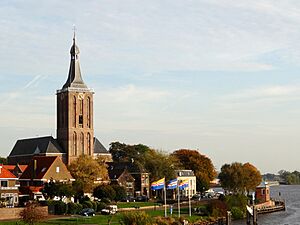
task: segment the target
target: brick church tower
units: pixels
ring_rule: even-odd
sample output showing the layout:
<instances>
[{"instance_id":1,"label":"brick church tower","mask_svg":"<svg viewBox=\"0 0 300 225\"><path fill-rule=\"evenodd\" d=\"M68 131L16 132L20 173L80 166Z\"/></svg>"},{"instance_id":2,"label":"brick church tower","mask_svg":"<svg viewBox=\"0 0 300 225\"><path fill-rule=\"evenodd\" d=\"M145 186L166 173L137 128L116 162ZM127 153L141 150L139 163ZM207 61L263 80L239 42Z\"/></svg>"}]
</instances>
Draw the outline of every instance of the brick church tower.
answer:
<instances>
[{"instance_id":1,"label":"brick church tower","mask_svg":"<svg viewBox=\"0 0 300 225\"><path fill-rule=\"evenodd\" d=\"M79 56L80 51L75 42L75 33L73 39L73 44L70 50L71 58L68 77L66 82L60 90L57 90L57 140L60 146L62 147L66 154L67 165L79 156L83 154L93 156L94 154L94 140L93 117L93 90L87 87L82 78L80 69Z\"/></svg>"}]
</instances>

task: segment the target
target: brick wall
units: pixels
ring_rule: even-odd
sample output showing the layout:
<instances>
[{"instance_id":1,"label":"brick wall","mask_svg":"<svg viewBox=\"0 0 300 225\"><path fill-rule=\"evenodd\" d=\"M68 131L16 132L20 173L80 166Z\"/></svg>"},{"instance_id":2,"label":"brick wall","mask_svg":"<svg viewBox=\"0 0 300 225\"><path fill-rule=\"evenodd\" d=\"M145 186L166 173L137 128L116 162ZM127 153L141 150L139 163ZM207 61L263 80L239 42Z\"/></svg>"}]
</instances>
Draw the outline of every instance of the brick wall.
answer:
<instances>
[{"instance_id":1,"label":"brick wall","mask_svg":"<svg viewBox=\"0 0 300 225\"><path fill-rule=\"evenodd\" d=\"M4 220L17 219L21 217L19 215L20 213L24 208L21 208L17 207L19 208L0 208L0 220ZM39 207L40 209L41 210L48 214L48 206L42 206L44 207Z\"/></svg>"}]
</instances>

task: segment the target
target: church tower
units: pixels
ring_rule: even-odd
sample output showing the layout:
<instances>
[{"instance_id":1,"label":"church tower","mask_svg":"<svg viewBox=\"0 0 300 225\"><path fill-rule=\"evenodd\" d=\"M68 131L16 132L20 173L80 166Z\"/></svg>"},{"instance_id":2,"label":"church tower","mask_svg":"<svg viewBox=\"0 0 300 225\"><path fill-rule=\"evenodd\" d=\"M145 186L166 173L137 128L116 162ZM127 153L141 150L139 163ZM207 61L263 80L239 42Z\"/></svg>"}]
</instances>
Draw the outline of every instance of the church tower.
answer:
<instances>
[{"instance_id":1,"label":"church tower","mask_svg":"<svg viewBox=\"0 0 300 225\"><path fill-rule=\"evenodd\" d=\"M80 52L75 39L75 34L74 32L73 44L70 50L71 58L68 77L66 82L60 90L57 90L57 141L66 153L65 163L69 164L79 156L83 154L93 156L94 154L94 140L93 117L93 90L87 87L82 78L80 69L79 56Z\"/></svg>"}]
</instances>

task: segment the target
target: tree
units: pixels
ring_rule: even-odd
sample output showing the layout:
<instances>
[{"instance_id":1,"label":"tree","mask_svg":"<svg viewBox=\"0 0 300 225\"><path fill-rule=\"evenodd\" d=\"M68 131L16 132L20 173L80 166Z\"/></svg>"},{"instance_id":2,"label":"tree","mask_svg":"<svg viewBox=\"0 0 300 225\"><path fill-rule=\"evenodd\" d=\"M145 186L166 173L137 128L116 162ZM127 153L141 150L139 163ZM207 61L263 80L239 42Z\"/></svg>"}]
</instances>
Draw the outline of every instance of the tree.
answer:
<instances>
[{"instance_id":1,"label":"tree","mask_svg":"<svg viewBox=\"0 0 300 225\"><path fill-rule=\"evenodd\" d=\"M261 181L261 175L259 171L258 171L256 167L249 163L242 164L242 163L235 162L231 164L225 164L221 167L221 171L219 175L219 177L221 184L223 188L233 192L236 194L243 194L247 191L248 192L251 190L255 189L256 185L257 187Z\"/></svg>"},{"instance_id":2,"label":"tree","mask_svg":"<svg viewBox=\"0 0 300 225\"><path fill-rule=\"evenodd\" d=\"M40 206L36 203L32 202L33 203L28 203L26 206L20 213L21 220L26 224L28 224L32 225L47 218L47 213L39 208L37 207Z\"/></svg>"},{"instance_id":3,"label":"tree","mask_svg":"<svg viewBox=\"0 0 300 225\"><path fill-rule=\"evenodd\" d=\"M249 193L250 190L255 190L256 187L261 183L262 177L259 170L254 166L248 162L244 164L243 165L244 181L244 185L247 192Z\"/></svg>"},{"instance_id":4,"label":"tree","mask_svg":"<svg viewBox=\"0 0 300 225\"><path fill-rule=\"evenodd\" d=\"M143 166L146 170L151 172L151 182L160 179L164 177L168 180L173 178L176 176L175 172L175 168L179 168L180 165L178 159L172 155L169 155L157 150L150 150L144 154L143 161Z\"/></svg>"},{"instance_id":5,"label":"tree","mask_svg":"<svg viewBox=\"0 0 300 225\"><path fill-rule=\"evenodd\" d=\"M111 185L111 186L114 190L116 194L114 200L116 201L120 201L126 198L127 194L126 193L126 188L122 186L118 185Z\"/></svg>"},{"instance_id":6,"label":"tree","mask_svg":"<svg viewBox=\"0 0 300 225\"><path fill-rule=\"evenodd\" d=\"M47 199L52 199L56 196L61 198L66 197L72 197L75 193L71 184L60 183L60 182L57 183L53 181L49 181L51 182L45 184L43 189L42 192L46 198Z\"/></svg>"},{"instance_id":7,"label":"tree","mask_svg":"<svg viewBox=\"0 0 300 225\"><path fill-rule=\"evenodd\" d=\"M176 157L179 161L184 169L189 169L194 171L197 181L197 190L203 192L203 191L208 189L209 187L210 181L211 181L215 178L216 174L216 172L211 160L211 159L206 156L201 154L196 150L181 149L173 152L172 155Z\"/></svg>"},{"instance_id":8,"label":"tree","mask_svg":"<svg viewBox=\"0 0 300 225\"><path fill-rule=\"evenodd\" d=\"M3 157L0 157L0 164L7 164L8 162L7 163L7 158Z\"/></svg>"},{"instance_id":9,"label":"tree","mask_svg":"<svg viewBox=\"0 0 300 225\"><path fill-rule=\"evenodd\" d=\"M96 187L93 192L93 196L99 198L99 199L103 199L105 198L110 200L114 200L116 196L116 193L113 187L109 185L100 185Z\"/></svg>"},{"instance_id":10,"label":"tree","mask_svg":"<svg viewBox=\"0 0 300 225\"><path fill-rule=\"evenodd\" d=\"M150 151L150 148L147 146L142 144L132 145L128 145L124 143L116 142L112 142L110 145L109 151L112 155L113 161L117 162L121 162L136 161L143 161L143 155L148 151Z\"/></svg>"},{"instance_id":11,"label":"tree","mask_svg":"<svg viewBox=\"0 0 300 225\"><path fill-rule=\"evenodd\" d=\"M82 185L82 191L86 193L88 192L92 192L95 186L95 181L104 180L108 180L108 173L106 164L104 162L102 163L101 164L94 159L90 156L86 155L81 155L81 156L74 161L73 161L69 167L69 169L73 177L77 180L79 181L76 183Z\"/></svg>"}]
</instances>

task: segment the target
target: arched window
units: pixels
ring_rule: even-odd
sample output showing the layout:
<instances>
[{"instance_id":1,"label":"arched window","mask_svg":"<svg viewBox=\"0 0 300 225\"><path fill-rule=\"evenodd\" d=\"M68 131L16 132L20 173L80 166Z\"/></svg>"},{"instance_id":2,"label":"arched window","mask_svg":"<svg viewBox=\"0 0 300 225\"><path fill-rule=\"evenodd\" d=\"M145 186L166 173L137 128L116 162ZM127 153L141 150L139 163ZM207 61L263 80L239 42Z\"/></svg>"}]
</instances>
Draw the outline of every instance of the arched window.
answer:
<instances>
[{"instance_id":1,"label":"arched window","mask_svg":"<svg viewBox=\"0 0 300 225\"><path fill-rule=\"evenodd\" d=\"M73 127L76 127L76 119L77 115L76 110L76 96L74 96L73 101Z\"/></svg>"},{"instance_id":2,"label":"arched window","mask_svg":"<svg viewBox=\"0 0 300 225\"><path fill-rule=\"evenodd\" d=\"M73 134L73 155L76 156L77 156L77 135L75 131Z\"/></svg>"},{"instance_id":3,"label":"arched window","mask_svg":"<svg viewBox=\"0 0 300 225\"><path fill-rule=\"evenodd\" d=\"M82 132L81 134L80 140L81 144L81 149L83 155L84 153L84 135Z\"/></svg>"},{"instance_id":4,"label":"arched window","mask_svg":"<svg viewBox=\"0 0 300 225\"><path fill-rule=\"evenodd\" d=\"M91 106L90 104L91 100L90 102L90 97L88 97L87 100L87 127L90 128L91 127L91 123L90 118L91 118L90 113L90 107L91 109L90 105Z\"/></svg>"},{"instance_id":5,"label":"arched window","mask_svg":"<svg viewBox=\"0 0 300 225\"><path fill-rule=\"evenodd\" d=\"M89 132L87 135L87 145L88 155L92 156L91 155L91 136Z\"/></svg>"}]
</instances>

